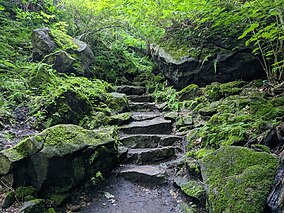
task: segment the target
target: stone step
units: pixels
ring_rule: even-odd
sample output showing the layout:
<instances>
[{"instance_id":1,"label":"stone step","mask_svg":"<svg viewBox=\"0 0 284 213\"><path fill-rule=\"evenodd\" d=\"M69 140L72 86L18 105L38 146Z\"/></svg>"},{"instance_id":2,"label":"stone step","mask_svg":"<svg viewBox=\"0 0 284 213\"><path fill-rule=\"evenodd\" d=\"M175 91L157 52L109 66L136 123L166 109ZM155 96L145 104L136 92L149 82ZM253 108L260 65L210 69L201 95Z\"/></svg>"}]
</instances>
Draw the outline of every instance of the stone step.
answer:
<instances>
[{"instance_id":1,"label":"stone step","mask_svg":"<svg viewBox=\"0 0 284 213\"><path fill-rule=\"evenodd\" d=\"M154 102L129 102L129 106L131 111L138 112L148 112L158 110L158 108Z\"/></svg>"},{"instance_id":2,"label":"stone step","mask_svg":"<svg viewBox=\"0 0 284 213\"><path fill-rule=\"evenodd\" d=\"M182 142L183 138L184 137L172 135L166 135L146 134L136 134L134 135L122 135L119 140L125 147L132 148L155 148L165 146L172 146L173 144Z\"/></svg>"},{"instance_id":3,"label":"stone step","mask_svg":"<svg viewBox=\"0 0 284 213\"><path fill-rule=\"evenodd\" d=\"M125 178L129 180L130 180L145 184L154 185L164 184L166 181L166 170L162 169L157 166L149 165L125 165L124 167L120 168L119 174Z\"/></svg>"},{"instance_id":4,"label":"stone step","mask_svg":"<svg viewBox=\"0 0 284 213\"><path fill-rule=\"evenodd\" d=\"M134 121L138 121L149 120L157 117L161 117L161 113L157 112L132 112L132 118Z\"/></svg>"},{"instance_id":5,"label":"stone step","mask_svg":"<svg viewBox=\"0 0 284 213\"><path fill-rule=\"evenodd\" d=\"M171 146L167 146L169 147L153 148L148 148L130 149L128 150L126 162L130 163L141 164L148 164L163 160L171 157L175 155L175 147Z\"/></svg>"},{"instance_id":6,"label":"stone step","mask_svg":"<svg viewBox=\"0 0 284 213\"><path fill-rule=\"evenodd\" d=\"M127 95L141 95L145 93L146 91L145 87L138 86L126 85L121 85L123 86L118 86L117 88L117 92L126 94Z\"/></svg>"},{"instance_id":7,"label":"stone step","mask_svg":"<svg viewBox=\"0 0 284 213\"><path fill-rule=\"evenodd\" d=\"M139 121L135 121L127 125L120 127L119 129L122 133L127 134L170 134L172 131L172 122L169 120L165 120L164 118L158 117L150 120Z\"/></svg>"},{"instance_id":8,"label":"stone step","mask_svg":"<svg viewBox=\"0 0 284 213\"><path fill-rule=\"evenodd\" d=\"M132 101L133 102L153 102L154 100L154 99L151 95L147 95L143 94L145 95L128 95L128 100Z\"/></svg>"}]
</instances>

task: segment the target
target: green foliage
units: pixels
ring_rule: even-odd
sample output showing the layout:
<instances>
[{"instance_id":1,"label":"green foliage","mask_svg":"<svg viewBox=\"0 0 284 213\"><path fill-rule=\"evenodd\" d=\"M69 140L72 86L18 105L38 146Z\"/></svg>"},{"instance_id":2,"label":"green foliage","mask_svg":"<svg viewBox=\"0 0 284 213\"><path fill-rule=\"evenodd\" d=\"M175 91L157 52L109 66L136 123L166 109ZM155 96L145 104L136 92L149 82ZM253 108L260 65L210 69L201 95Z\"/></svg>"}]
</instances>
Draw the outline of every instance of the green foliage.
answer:
<instances>
[{"instance_id":1,"label":"green foliage","mask_svg":"<svg viewBox=\"0 0 284 213\"><path fill-rule=\"evenodd\" d=\"M57 83L56 81L52 84L48 84L40 96L33 98L30 107L35 107L31 110L31 114L35 115L38 119L38 121L45 121L45 127L61 123L67 123L78 124L80 123L86 125L86 117L84 121L79 121L88 115L92 117L92 113L103 110L103 112L107 112L107 108L103 108L105 107L104 101L105 103L111 96L107 95L107 90L110 86L104 82L97 80L89 80L85 78L71 77L64 76L62 77L57 77Z\"/></svg>"},{"instance_id":2,"label":"green foliage","mask_svg":"<svg viewBox=\"0 0 284 213\"><path fill-rule=\"evenodd\" d=\"M244 4L240 13L244 14L246 18L248 25L242 35L239 36L239 39L246 38L246 46L249 46L253 48L253 52L261 55L262 59L262 63L263 67L267 74L268 78L272 83L276 83L283 80L284 62L283 48L284 36L284 28L283 13L284 9L282 1L278 0L270 2L263 0L256 0L252 1L249 1Z\"/></svg>"},{"instance_id":3,"label":"green foliage","mask_svg":"<svg viewBox=\"0 0 284 213\"><path fill-rule=\"evenodd\" d=\"M62 50L75 50L79 47L75 44L74 45L73 39L72 37L68 35L63 31L59 29L51 29L51 36L55 42L58 47Z\"/></svg>"},{"instance_id":4,"label":"green foliage","mask_svg":"<svg viewBox=\"0 0 284 213\"><path fill-rule=\"evenodd\" d=\"M152 95L155 99L156 102L161 103L166 103L166 106L165 104L164 109L173 110L178 111L180 106L178 101L177 94L176 90L172 87L168 87L166 86L166 82L158 84L157 83L155 90Z\"/></svg>"},{"instance_id":5,"label":"green foliage","mask_svg":"<svg viewBox=\"0 0 284 213\"><path fill-rule=\"evenodd\" d=\"M148 57L138 52L128 49L129 47L125 46L117 41L109 41L109 43L103 40L96 39L96 42L93 42L93 49L95 54L96 60L92 67L92 71L95 77L105 80L111 83L120 84L130 84L137 75L142 74L146 74L150 75L154 65L153 64Z\"/></svg>"}]
</instances>

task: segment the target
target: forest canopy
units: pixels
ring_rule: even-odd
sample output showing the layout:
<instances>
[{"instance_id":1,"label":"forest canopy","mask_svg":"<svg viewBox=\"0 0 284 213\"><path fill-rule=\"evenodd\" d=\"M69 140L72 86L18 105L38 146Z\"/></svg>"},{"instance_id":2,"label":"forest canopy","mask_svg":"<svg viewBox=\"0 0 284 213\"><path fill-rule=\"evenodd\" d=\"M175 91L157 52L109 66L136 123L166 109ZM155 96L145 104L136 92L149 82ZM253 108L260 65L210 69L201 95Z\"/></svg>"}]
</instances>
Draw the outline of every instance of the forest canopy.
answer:
<instances>
[{"instance_id":1,"label":"forest canopy","mask_svg":"<svg viewBox=\"0 0 284 213\"><path fill-rule=\"evenodd\" d=\"M198 43L202 44L208 41L229 49L233 39L237 41L240 46L247 46L259 57L268 78L271 83L280 83L283 79L284 60L283 51L284 27L283 15L284 7L282 0L250 0L246 1L242 0L191 0L190 2L182 0L89 0L18 0L8 1L2 0L0 3L1 14L4 15L5 11L9 12L18 19L26 21L28 25L34 26L47 25L54 28L58 28L72 36L77 37L91 44L99 39L109 46L135 46L149 49L150 44L161 42L164 37L173 35L181 42L191 42L191 40L196 39Z\"/></svg>"}]
</instances>

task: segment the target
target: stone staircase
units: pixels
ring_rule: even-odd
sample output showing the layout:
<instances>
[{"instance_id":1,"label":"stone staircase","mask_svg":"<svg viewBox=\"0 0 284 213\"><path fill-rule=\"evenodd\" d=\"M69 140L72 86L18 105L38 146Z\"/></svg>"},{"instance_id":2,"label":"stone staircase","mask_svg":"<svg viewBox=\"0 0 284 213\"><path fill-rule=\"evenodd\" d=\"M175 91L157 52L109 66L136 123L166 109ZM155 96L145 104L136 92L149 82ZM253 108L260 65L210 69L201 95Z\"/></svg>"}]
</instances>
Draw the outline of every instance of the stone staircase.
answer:
<instances>
[{"instance_id":1,"label":"stone staircase","mask_svg":"<svg viewBox=\"0 0 284 213\"><path fill-rule=\"evenodd\" d=\"M165 119L158 106L153 102L153 98L149 95L145 95L145 88L134 86L122 86L117 88L117 92L126 94L129 100L129 104L132 114L132 122L119 128L120 132L120 136L121 148L120 146L122 163L117 172L120 175L129 180L132 180L141 183L155 185L166 183L168 181L169 169L168 164L177 163L178 156L181 151L180 147L184 137L173 135L173 121Z\"/></svg>"}]
</instances>

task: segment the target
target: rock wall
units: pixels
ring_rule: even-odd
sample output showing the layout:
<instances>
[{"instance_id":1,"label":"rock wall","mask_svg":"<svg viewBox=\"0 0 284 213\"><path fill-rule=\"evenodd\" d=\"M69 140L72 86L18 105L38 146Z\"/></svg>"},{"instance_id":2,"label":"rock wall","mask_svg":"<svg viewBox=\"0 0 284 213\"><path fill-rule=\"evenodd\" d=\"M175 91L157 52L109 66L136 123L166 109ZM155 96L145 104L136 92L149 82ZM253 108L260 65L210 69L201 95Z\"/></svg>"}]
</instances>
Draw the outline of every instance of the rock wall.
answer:
<instances>
[{"instance_id":1,"label":"rock wall","mask_svg":"<svg viewBox=\"0 0 284 213\"><path fill-rule=\"evenodd\" d=\"M208 85L213 82L219 82L224 83L236 80L252 81L250 80L265 78L265 74L257 57L251 54L249 50L245 49L232 51L227 50L225 51L219 50L216 54L211 56L206 59L200 59L193 57L186 56L176 60L160 46L152 46L151 52L154 60L157 65L159 70L169 81L175 88L181 89L190 84L196 84L200 86Z\"/></svg>"}]
</instances>

